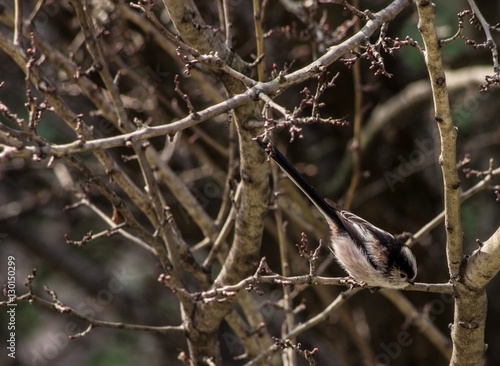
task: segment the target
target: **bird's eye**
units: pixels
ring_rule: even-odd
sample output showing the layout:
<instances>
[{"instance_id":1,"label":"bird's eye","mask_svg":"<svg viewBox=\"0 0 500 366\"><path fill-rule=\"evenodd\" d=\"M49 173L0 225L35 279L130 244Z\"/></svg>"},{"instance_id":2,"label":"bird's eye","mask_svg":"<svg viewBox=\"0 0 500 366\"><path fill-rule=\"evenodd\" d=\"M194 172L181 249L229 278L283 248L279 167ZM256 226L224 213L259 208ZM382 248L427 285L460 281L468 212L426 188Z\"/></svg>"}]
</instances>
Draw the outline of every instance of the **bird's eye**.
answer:
<instances>
[{"instance_id":1,"label":"bird's eye","mask_svg":"<svg viewBox=\"0 0 500 366\"><path fill-rule=\"evenodd\" d=\"M406 273L401 272L400 274L400 278L404 280L408 278L407 277Z\"/></svg>"}]
</instances>

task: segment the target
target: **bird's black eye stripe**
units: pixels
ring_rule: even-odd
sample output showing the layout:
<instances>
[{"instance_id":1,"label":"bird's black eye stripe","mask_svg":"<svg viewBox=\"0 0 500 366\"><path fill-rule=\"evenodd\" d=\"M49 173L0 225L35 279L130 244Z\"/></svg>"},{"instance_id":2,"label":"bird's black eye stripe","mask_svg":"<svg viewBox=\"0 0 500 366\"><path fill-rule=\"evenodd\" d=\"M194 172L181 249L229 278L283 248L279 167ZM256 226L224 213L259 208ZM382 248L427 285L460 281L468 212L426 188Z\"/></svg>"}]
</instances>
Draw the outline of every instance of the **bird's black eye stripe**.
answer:
<instances>
[{"instance_id":1,"label":"bird's black eye stripe","mask_svg":"<svg viewBox=\"0 0 500 366\"><path fill-rule=\"evenodd\" d=\"M381 242L385 243L386 249L385 251L387 256L387 271L388 271L403 260L406 261L401 254L401 250L402 246L393 236L386 235L382 238L380 238ZM406 266L402 265L401 268L403 272L407 272L406 270ZM407 266L411 266L408 263Z\"/></svg>"},{"instance_id":2,"label":"bird's black eye stripe","mask_svg":"<svg viewBox=\"0 0 500 366\"><path fill-rule=\"evenodd\" d=\"M387 251L386 249L387 257L387 265L385 269L385 274L390 274L392 270L396 267L399 271L400 278L406 280L415 278L415 272L412 264L404 254L402 250L403 246L397 239L386 234L384 243L386 243Z\"/></svg>"},{"instance_id":3,"label":"bird's black eye stripe","mask_svg":"<svg viewBox=\"0 0 500 366\"><path fill-rule=\"evenodd\" d=\"M413 279L415 276L415 272L413 267L406 257L402 257L400 260L399 264L399 268L402 273L404 273L405 277L409 279Z\"/></svg>"}]
</instances>

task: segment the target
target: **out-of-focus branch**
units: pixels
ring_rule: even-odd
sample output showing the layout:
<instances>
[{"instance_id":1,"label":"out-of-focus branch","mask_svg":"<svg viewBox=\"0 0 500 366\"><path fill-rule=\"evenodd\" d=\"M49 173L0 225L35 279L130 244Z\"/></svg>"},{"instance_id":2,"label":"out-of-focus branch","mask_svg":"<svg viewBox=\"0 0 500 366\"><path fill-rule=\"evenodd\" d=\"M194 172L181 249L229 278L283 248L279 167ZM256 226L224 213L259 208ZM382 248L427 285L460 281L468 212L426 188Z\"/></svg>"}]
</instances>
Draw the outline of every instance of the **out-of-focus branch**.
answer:
<instances>
[{"instance_id":1,"label":"out-of-focus branch","mask_svg":"<svg viewBox=\"0 0 500 366\"><path fill-rule=\"evenodd\" d=\"M460 197L461 203L463 203L478 193L488 188L489 184L494 177L500 175L500 168L491 171L491 173L485 176L482 180L466 191L462 193ZM445 211L443 211L435 217L425 225L409 239L405 244L410 247L436 227L444 220L445 216Z\"/></svg>"},{"instance_id":2,"label":"out-of-focus branch","mask_svg":"<svg viewBox=\"0 0 500 366\"><path fill-rule=\"evenodd\" d=\"M444 335L437 328L428 317L418 312L411 302L401 293L399 292L387 289L382 289L381 293L395 305L402 314L406 316L417 329L435 346L446 360L449 360L451 356L451 341Z\"/></svg>"},{"instance_id":3,"label":"out-of-focus branch","mask_svg":"<svg viewBox=\"0 0 500 366\"><path fill-rule=\"evenodd\" d=\"M348 290L342 293L326 308L321 312L314 317L296 327L287 334L286 335L285 339L289 339L293 337L296 337L301 334L307 330L324 321L329 318L329 316L341 306L345 303L346 300L361 290L358 288L356 289ZM256 365L267 357L272 353L277 351L280 349L278 345L274 345L263 352L258 356L244 366L254 366Z\"/></svg>"},{"instance_id":4,"label":"out-of-focus branch","mask_svg":"<svg viewBox=\"0 0 500 366\"><path fill-rule=\"evenodd\" d=\"M229 6L228 2L230 1L228 0L220 0L218 5L221 5L222 9L220 9L219 14L223 21L221 21L221 28L224 29L225 33L225 43L228 48L232 48L233 43L232 42L232 23L230 17Z\"/></svg>"},{"instance_id":5,"label":"out-of-focus branch","mask_svg":"<svg viewBox=\"0 0 500 366\"><path fill-rule=\"evenodd\" d=\"M352 155L352 166L353 166L350 183L345 198L344 207L348 210L351 208L355 193L359 183L361 175L361 152L360 148L361 142L361 128L363 113L363 90L360 60L353 65L352 69L354 92L354 112L353 137L349 148ZM360 19L357 17L354 26L355 33L358 32L360 28ZM359 0L355 0L353 4L355 8L359 8Z\"/></svg>"},{"instance_id":6,"label":"out-of-focus branch","mask_svg":"<svg viewBox=\"0 0 500 366\"><path fill-rule=\"evenodd\" d=\"M283 215L281 210L274 210L274 216L278 238L278 242L280 255L281 269L283 275L288 276L290 272L290 268L288 248L288 243L286 239L286 228L287 224L283 219ZM293 299L291 296L291 288L286 285L283 289L283 309L285 313L285 320L282 329L282 337L294 327L295 321L293 311ZM296 364L296 356L292 349L288 348L283 351L282 357L283 365L287 366ZM279 180L279 171L277 166L273 166L272 171L273 180L276 186ZM294 337L289 341L295 342Z\"/></svg>"},{"instance_id":7,"label":"out-of-focus branch","mask_svg":"<svg viewBox=\"0 0 500 366\"><path fill-rule=\"evenodd\" d=\"M264 54L264 41L262 25L262 20L263 12L261 8L261 0L253 0L254 23L254 27L256 40L256 45L257 53L256 58L261 59ZM258 77L258 81L264 81L265 77L265 62L262 61L257 64Z\"/></svg>"},{"instance_id":8,"label":"out-of-focus branch","mask_svg":"<svg viewBox=\"0 0 500 366\"><path fill-rule=\"evenodd\" d=\"M430 86L428 82L424 80L420 80L412 83L405 87L401 92L389 99L384 103L376 106L361 130L360 146L359 147L362 156L368 152L370 148L377 140L380 133L388 129L395 128L406 121L408 117L418 112L430 99ZM446 76L447 86L450 93L458 93L470 87L477 86L483 82L486 74L490 72L490 68L485 66L475 66L454 70L450 70L446 72ZM332 196L338 196L348 183L352 166L352 157L347 150L343 158L336 169L336 173L334 177L324 185L329 188ZM351 141L348 146L353 143Z\"/></svg>"},{"instance_id":9,"label":"out-of-focus branch","mask_svg":"<svg viewBox=\"0 0 500 366\"><path fill-rule=\"evenodd\" d=\"M55 88L50 85L38 66L35 62L31 67L29 75L32 83L47 99L56 112L71 129L78 132L80 141L93 140L95 137L89 127L83 123L79 124L81 117L75 114L63 101ZM112 179L117 182L120 186L141 210L149 217L153 217L151 206L145 198L145 194L139 189L123 171L121 167L112 160L104 151L98 149L91 152L96 156ZM33 41L42 54L67 73L66 75L77 76L77 69L73 62L68 59L36 35L32 34ZM109 120L113 120L114 116L109 100L101 93L97 92L96 86L86 78L80 77L76 79L83 92L97 105L99 109ZM17 64L27 74L26 67L28 60L23 49L15 46L2 34L0 34L0 46ZM7 145L1 153L0 161L4 158L14 157L11 153L27 158L50 157L51 154L46 155L41 151L30 151L30 148L16 151ZM0 21L6 24L13 24L11 14L6 10L0 13ZM23 33L26 37L30 36L26 27L23 27ZM49 142L45 141L38 146L49 146Z\"/></svg>"},{"instance_id":10,"label":"out-of-focus branch","mask_svg":"<svg viewBox=\"0 0 500 366\"><path fill-rule=\"evenodd\" d=\"M15 0L15 24L13 38L13 44L17 46L19 46L22 38L23 18L23 1L21 0Z\"/></svg>"}]
</instances>

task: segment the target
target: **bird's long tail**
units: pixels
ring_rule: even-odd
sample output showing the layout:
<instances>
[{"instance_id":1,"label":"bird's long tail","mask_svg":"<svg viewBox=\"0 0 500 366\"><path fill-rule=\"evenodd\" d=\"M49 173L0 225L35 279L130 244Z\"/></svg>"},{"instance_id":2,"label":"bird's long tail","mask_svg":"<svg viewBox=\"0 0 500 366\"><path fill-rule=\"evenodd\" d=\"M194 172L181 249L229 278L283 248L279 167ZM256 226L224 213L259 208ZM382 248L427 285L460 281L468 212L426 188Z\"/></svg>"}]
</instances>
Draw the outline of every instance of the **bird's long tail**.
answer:
<instances>
[{"instance_id":1,"label":"bird's long tail","mask_svg":"<svg viewBox=\"0 0 500 366\"><path fill-rule=\"evenodd\" d=\"M292 181L311 201L320 211L326 218L331 220L340 227L344 226L340 219L338 217L335 209L324 200L317 192L302 176L290 162L283 155L275 146L270 143L267 143L260 140L256 140L266 152L280 167Z\"/></svg>"}]
</instances>

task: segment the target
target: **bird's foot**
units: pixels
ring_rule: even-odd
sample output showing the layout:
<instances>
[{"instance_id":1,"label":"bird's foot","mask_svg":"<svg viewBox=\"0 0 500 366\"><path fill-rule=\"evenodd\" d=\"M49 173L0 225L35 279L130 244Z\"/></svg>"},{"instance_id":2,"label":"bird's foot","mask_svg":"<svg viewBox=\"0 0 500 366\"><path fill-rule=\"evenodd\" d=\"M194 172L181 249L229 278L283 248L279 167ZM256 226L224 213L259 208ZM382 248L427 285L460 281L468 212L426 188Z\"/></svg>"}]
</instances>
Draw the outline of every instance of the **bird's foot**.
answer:
<instances>
[{"instance_id":1,"label":"bird's foot","mask_svg":"<svg viewBox=\"0 0 500 366\"><path fill-rule=\"evenodd\" d=\"M363 288L366 287L366 283L362 281L358 281L351 277L344 277L346 278L342 278L340 281L341 284L347 286L351 289L359 287L359 288Z\"/></svg>"}]
</instances>

